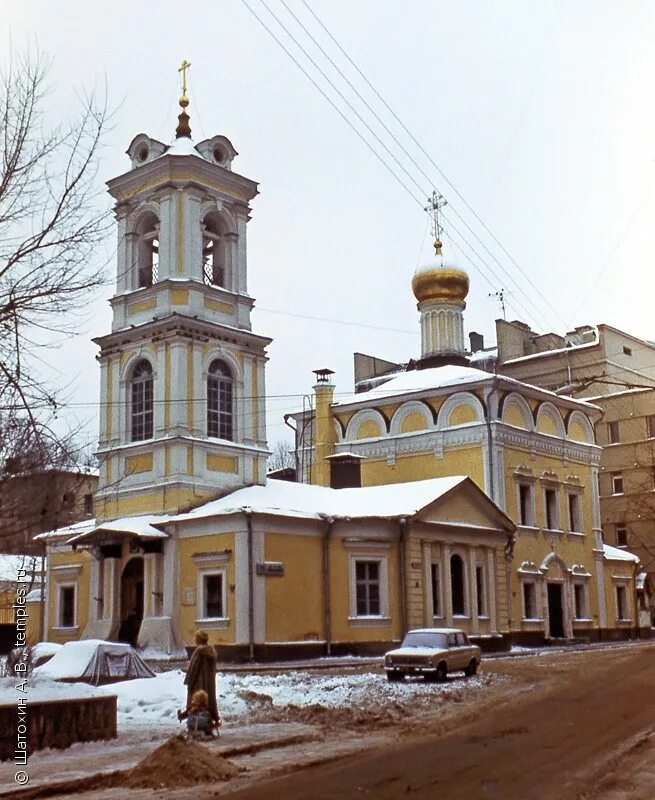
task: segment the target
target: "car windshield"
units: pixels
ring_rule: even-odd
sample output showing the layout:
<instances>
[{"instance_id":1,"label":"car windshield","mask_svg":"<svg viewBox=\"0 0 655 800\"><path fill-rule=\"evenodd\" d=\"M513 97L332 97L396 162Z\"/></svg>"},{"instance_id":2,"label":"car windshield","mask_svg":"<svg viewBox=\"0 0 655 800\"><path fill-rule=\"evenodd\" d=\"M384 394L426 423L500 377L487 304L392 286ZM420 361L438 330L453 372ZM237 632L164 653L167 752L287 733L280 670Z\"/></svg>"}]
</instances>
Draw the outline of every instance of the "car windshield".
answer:
<instances>
[{"instance_id":1,"label":"car windshield","mask_svg":"<svg viewBox=\"0 0 655 800\"><path fill-rule=\"evenodd\" d=\"M420 632L410 632L403 638L402 647L424 647L444 649L447 647L447 635L442 633Z\"/></svg>"}]
</instances>

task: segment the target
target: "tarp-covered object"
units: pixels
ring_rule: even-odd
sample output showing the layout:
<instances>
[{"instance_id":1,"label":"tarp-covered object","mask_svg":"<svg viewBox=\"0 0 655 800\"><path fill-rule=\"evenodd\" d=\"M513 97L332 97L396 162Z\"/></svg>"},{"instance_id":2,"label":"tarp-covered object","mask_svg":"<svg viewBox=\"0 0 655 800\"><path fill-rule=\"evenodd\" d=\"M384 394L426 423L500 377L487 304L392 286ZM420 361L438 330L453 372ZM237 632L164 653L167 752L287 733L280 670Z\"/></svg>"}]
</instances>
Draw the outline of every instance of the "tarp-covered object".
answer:
<instances>
[{"instance_id":1,"label":"tarp-covered object","mask_svg":"<svg viewBox=\"0 0 655 800\"><path fill-rule=\"evenodd\" d=\"M38 677L64 681L81 681L97 685L130 679L154 677L154 673L145 663L134 649L128 644L109 642L98 640L81 640L83 641L68 642L45 664L34 669L33 674Z\"/></svg>"}]
</instances>

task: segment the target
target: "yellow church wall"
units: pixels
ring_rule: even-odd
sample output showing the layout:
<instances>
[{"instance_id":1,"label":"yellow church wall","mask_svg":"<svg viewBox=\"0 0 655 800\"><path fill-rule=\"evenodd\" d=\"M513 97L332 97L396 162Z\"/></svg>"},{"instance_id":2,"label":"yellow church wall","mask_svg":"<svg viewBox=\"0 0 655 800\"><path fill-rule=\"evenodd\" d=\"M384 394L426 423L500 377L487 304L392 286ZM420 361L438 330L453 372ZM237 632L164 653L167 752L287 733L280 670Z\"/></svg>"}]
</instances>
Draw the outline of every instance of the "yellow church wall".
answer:
<instances>
[{"instance_id":1,"label":"yellow church wall","mask_svg":"<svg viewBox=\"0 0 655 800\"><path fill-rule=\"evenodd\" d=\"M604 580L606 607L608 627L617 629L634 627L636 623L634 596L634 567L633 562L604 560ZM629 612L629 619L618 620L617 614L616 585L623 584L627 587L626 595Z\"/></svg>"},{"instance_id":2,"label":"yellow church wall","mask_svg":"<svg viewBox=\"0 0 655 800\"><path fill-rule=\"evenodd\" d=\"M574 421L569 427L568 434L568 438L572 439L576 441L582 442L586 441L586 434L585 430L582 425L578 422Z\"/></svg>"},{"instance_id":3,"label":"yellow church wall","mask_svg":"<svg viewBox=\"0 0 655 800\"><path fill-rule=\"evenodd\" d=\"M189 289L179 289L173 289L169 291L170 301L171 305L189 305Z\"/></svg>"},{"instance_id":4,"label":"yellow church wall","mask_svg":"<svg viewBox=\"0 0 655 800\"><path fill-rule=\"evenodd\" d=\"M48 595L47 599L48 609L48 640L60 643L79 639L88 622L88 612L90 604L90 587L91 555L85 551L76 551L58 552L53 549L48 552ZM76 583L76 626L72 628L57 628L58 612L57 606L58 598L57 583ZM73 579L63 574L59 580L57 567L74 567L78 565L82 566L79 572Z\"/></svg>"},{"instance_id":5,"label":"yellow church wall","mask_svg":"<svg viewBox=\"0 0 655 800\"><path fill-rule=\"evenodd\" d=\"M31 645L35 644L40 640L41 622L41 604L39 599L33 601L29 601L26 605L27 611L26 638L26 643Z\"/></svg>"},{"instance_id":6,"label":"yellow church wall","mask_svg":"<svg viewBox=\"0 0 655 800\"><path fill-rule=\"evenodd\" d=\"M329 555L330 571L330 597L332 642L392 641L401 637L401 618L399 594L399 578L397 548L393 543L390 548L377 549L369 546L359 548L355 545L346 548L342 539L331 539ZM351 559L355 557L363 559L380 557L387 558L389 621L367 623L361 620L350 621L351 577Z\"/></svg>"},{"instance_id":7,"label":"yellow church wall","mask_svg":"<svg viewBox=\"0 0 655 800\"><path fill-rule=\"evenodd\" d=\"M222 455L211 453L206 453L206 464L207 470L211 471L233 473L238 473L238 459L235 457Z\"/></svg>"},{"instance_id":8,"label":"yellow church wall","mask_svg":"<svg viewBox=\"0 0 655 800\"><path fill-rule=\"evenodd\" d=\"M234 588L235 582L235 535L232 531L225 533L212 533L196 537L179 539L179 594L180 600L179 611L180 629L184 645L193 645L196 630L200 628L207 630L210 644L226 644L235 642L236 612ZM197 605L199 600L197 593L199 566L193 561L194 554L207 553L219 553L227 550L231 551L225 565L227 578L226 582L227 616L229 621L225 627L213 627L211 623L198 623L200 612ZM188 589L193 602L186 602L185 593Z\"/></svg>"},{"instance_id":9,"label":"yellow church wall","mask_svg":"<svg viewBox=\"0 0 655 800\"><path fill-rule=\"evenodd\" d=\"M149 452L127 457L125 459L125 474L129 475L147 472L151 472L153 469L153 451Z\"/></svg>"},{"instance_id":10,"label":"yellow church wall","mask_svg":"<svg viewBox=\"0 0 655 800\"><path fill-rule=\"evenodd\" d=\"M537 426L537 430L541 433L553 436L557 436L558 432L554 421L549 414L544 413L538 420Z\"/></svg>"},{"instance_id":11,"label":"yellow church wall","mask_svg":"<svg viewBox=\"0 0 655 800\"><path fill-rule=\"evenodd\" d=\"M283 577L269 576L264 578L266 605L265 630L266 641L271 642L324 640L324 633L322 575L322 538L317 536L282 534L267 531L265 535L265 561L283 562L285 569Z\"/></svg>"},{"instance_id":12,"label":"yellow church wall","mask_svg":"<svg viewBox=\"0 0 655 800\"><path fill-rule=\"evenodd\" d=\"M411 412L402 422L401 431L403 434L426 429L426 423L424 415L418 412Z\"/></svg>"},{"instance_id":13,"label":"yellow church wall","mask_svg":"<svg viewBox=\"0 0 655 800\"><path fill-rule=\"evenodd\" d=\"M518 407L511 403L504 408L502 417L503 421L512 426L525 429L526 427L523 417Z\"/></svg>"},{"instance_id":14,"label":"yellow church wall","mask_svg":"<svg viewBox=\"0 0 655 800\"><path fill-rule=\"evenodd\" d=\"M366 420L359 425L356 434L356 439L374 438L382 435L382 431L380 425L373 420Z\"/></svg>"},{"instance_id":15,"label":"yellow church wall","mask_svg":"<svg viewBox=\"0 0 655 800\"><path fill-rule=\"evenodd\" d=\"M132 496L125 496L104 498L98 498L96 502L97 520L103 520L114 519L120 517L141 514L155 514L171 512L197 505L202 500L209 496L207 493L201 493L191 489L167 489L164 485L161 489Z\"/></svg>"},{"instance_id":16,"label":"yellow church wall","mask_svg":"<svg viewBox=\"0 0 655 800\"><path fill-rule=\"evenodd\" d=\"M369 458L363 460L361 465L362 485L371 486L387 483L406 482L455 475L467 475L484 491L484 463L482 450L479 446L445 449L443 458L435 458L433 452L399 455L394 464L389 464L385 456L377 459Z\"/></svg>"},{"instance_id":17,"label":"yellow church wall","mask_svg":"<svg viewBox=\"0 0 655 800\"><path fill-rule=\"evenodd\" d=\"M477 420L474 410L468 405L462 404L455 407L449 416L448 423L450 427L472 423L477 421Z\"/></svg>"}]
</instances>

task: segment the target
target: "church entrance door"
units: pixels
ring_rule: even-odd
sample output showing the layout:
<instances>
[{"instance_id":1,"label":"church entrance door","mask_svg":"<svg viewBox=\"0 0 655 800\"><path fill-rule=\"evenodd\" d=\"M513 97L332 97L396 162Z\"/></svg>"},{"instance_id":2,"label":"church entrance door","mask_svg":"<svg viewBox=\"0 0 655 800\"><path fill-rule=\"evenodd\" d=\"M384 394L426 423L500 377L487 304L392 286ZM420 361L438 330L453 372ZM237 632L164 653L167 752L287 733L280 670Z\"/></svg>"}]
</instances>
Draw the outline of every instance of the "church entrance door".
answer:
<instances>
[{"instance_id":1,"label":"church entrance door","mask_svg":"<svg viewBox=\"0 0 655 800\"><path fill-rule=\"evenodd\" d=\"M143 617L144 599L144 566L142 557L133 557L128 561L123 570L121 581L121 622L118 636L118 640L136 646L137 640Z\"/></svg>"},{"instance_id":2,"label":"church entrance door","mask_svg":"<svg viewBox=\"0 0 655 800\"><path fill-rule=\"evenodd\" d=\"M564 638L565 634L564 630L562 584L558 583L548 583L547 587L548 597L549 629L549 634L551 638Z\"/></svg>"}]
</instances>

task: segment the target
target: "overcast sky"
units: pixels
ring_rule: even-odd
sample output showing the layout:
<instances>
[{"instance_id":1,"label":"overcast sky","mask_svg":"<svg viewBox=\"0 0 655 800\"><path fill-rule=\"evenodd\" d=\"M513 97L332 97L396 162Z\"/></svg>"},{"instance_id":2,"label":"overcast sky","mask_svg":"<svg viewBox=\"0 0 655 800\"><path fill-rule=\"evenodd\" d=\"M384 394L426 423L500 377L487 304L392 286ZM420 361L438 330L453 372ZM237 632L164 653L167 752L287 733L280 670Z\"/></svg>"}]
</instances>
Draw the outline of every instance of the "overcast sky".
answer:
<instances>
[{"instance_id":1,"label":"overcast sky","mask_svg":"<svg viewBox=\"0 0 655 800\"><path fill-rule=\"evenodd\" d=\"M654 74L655 2L418 2L393 3L388 0L308 0L311 7L451 182L449 186L370 91L300 0L284 0L386 122L428 177L423 176L355 97L278 0L265 1L348 97L411 175L411 179L384 151L279 27L259 0L247 0L421 201L434 187L447 197L449 216L465 238L457 257L472 279L465 324L491 342L499 305L487 294L503 287L508 293L508 318L522 317L543 332L606 321L642 337L653 337L653 228L655 148ZM418 317L409 282L418 263L431 257L424 212L239 0L215 2L102 3L1 0L3 51L35 43L54 58L49 112L53 120L74 113L76 91L107 85L115 122L105 141L99 176L103 182L129 169L125 148L139 131L168 142L174 133L179 92L177 65L188 58L191 125L196 141L219 133L227 135L239 152L233 169L261 184L249 228L249 291L257 300L252 329L273 338L267 375L269 443L286 436L282 413L303 404L300 395L311 391L312 369L326 366L336 370L337 393L352 389L352 352L359 351L398 361L420 354ZM110 330L109 287L96 298L84 336L63 343L47 357L57 371L52 380L73 382L76 414L91 441L97 437L98 368L90 338ZM502 251L456 194L471 206L523 272ZM290 314L341 320L344 324L304 319ZM451 248L459 235L451 230Z\"/></svg>"}]
</instances>

